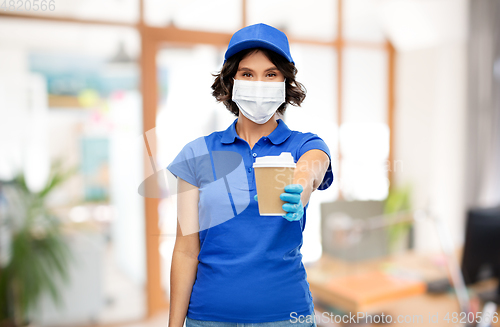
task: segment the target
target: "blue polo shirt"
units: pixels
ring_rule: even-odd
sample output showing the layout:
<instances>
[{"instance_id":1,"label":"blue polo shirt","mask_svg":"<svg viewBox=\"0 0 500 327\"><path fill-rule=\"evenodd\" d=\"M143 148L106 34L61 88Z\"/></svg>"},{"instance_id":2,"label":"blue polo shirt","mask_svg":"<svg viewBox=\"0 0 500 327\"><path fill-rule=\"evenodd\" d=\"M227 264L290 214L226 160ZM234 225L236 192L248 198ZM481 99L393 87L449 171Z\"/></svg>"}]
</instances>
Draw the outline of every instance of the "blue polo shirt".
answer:
<instances>
[{"instance_id":1,"label":"blue polo shirt","mask_svg":"<svg viewBox=\"0 0 500 327\"><path fill-rule=\"evenodd\" d=\"M198 187L200 194L199 204L200 248L198 268L189 303L187 317L198 320L249 323L271 322L291 319L291 313L305 316L313 313L314 308L300 249L302 245L308 204L304 209L302 220L291 222L280 216L260 216L257 203L253 198L256 193L255 177L252 166L258 156L279 155L283 152L291 152L296 163L305 152L314 149L320 149L330 157L330 165L318 190L329 188L333 180L330 151L325 142L315 134L292 131L280 118L276 128L267 136L261 138L251 149L248 143L235 132L237 118L226 130L214 132L207 136L200 137L188 143L167 168L171 173Z\"/></svg>"}]
</instances>

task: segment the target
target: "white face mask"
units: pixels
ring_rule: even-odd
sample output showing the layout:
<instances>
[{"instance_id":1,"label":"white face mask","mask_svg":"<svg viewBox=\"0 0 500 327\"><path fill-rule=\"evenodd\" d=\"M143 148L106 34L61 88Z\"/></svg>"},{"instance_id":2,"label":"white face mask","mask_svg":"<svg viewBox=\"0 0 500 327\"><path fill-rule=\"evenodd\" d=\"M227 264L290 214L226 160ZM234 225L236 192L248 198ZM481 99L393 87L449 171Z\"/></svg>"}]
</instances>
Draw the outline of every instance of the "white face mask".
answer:
<instances>
[{"instance_id":1,"label":"white face mask","mask_svg":"<svg viewBox=\"0 0 500 327\"><path fill-rule=\"evenodd\" d=\"M232 101L234 101L244 116L249 119L258 124L264 124L273 116L275 112L285 100L285 82L271 82L234 80L232 95Z\"/></svg>"}]
</instances>

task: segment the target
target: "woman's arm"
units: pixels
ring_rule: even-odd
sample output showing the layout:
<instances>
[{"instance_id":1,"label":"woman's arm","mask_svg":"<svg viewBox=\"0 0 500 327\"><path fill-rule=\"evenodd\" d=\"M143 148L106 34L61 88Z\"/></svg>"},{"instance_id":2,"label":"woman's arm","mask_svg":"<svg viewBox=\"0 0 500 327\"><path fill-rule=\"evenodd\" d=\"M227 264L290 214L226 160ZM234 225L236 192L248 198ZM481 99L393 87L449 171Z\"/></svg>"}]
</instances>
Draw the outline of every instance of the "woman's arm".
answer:
<instances>
[{"instance_id":1,"label":"woman's arm","mask_svg":"<svg viewBox=\"0 0 500 327\"><path fill-rule=\"evenodd\" d=\"M199 250L200 252L199 232L198 211L199 189L182 179L178 177L177 208L178 219L177 226L177 234L172 257L170 281L170 303L169 320L168 325L171 327L182 327L187 314L188 307L193 286L196 279Z\"/></svg>"},{"instance_id":2,"label":"woman's arm","mask_svg":"<svg viewBox=\"0 0 500 327\"><path fill-rule=\"evenodd\" d=\"M301 184L303 187L303 191L301 195L301 200L305 208L313 191L317 189L321 183L330 163L330 160L328 156L324 151L317 149L312 149L303 154L297 162L294 174L294 184Z\"/></svg>"}]
</instances>

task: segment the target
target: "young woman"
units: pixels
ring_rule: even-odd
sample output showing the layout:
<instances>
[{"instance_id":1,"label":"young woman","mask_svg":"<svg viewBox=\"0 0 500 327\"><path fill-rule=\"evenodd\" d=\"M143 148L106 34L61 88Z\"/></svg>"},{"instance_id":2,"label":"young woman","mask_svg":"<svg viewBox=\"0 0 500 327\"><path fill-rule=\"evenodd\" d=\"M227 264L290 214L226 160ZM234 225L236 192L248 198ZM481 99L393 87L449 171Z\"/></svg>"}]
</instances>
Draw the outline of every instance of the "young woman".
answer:
<instances>
[{"instance_id":1,"label":"young woman","mask_svg":"<svg viewBox=\"0 0 500 327\"><path fill-rule=\"evenodd\" d=\"M225 55L225 61L212 86L214 97L225 104L228 110L237 117L228 128L189 142L167 168L178 178L178 227L171 268L170 306L169 327L181 327L186 319L186 327L219 326L234 327L245 322L260 326L316 326L313 303L300 251L306 219L306 210L313 190L328 188L333 180L329 147L315 134L290 130L282 119L277 118L276 113L284 114L288 104L299 106L305 97L305 89L295 78L297 71L289 50L288 39L283 32L264 24L257 24L240 29L232 37ZM286 186L280 197L285 203L282 208L287 212L283 217L259 215L254 172L252 166L256 157L280 155L283 151L292 153L296 165L293 183Z\"/></svg>"}]
</instances>

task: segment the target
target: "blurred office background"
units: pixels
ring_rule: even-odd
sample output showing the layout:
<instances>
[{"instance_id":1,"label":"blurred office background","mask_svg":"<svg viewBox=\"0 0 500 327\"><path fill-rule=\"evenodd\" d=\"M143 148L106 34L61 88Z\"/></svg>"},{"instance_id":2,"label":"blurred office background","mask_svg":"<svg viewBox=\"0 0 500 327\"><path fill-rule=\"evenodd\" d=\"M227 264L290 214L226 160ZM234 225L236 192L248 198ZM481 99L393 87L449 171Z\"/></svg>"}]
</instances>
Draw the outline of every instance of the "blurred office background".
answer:
<instances>
[{"instance_id":1,"label":"blurred office background","mask_svg":"<svg viewBox=\"0 0 500 327\"><path fill-rule=\"evenodd\" d=\"M68 266L69 284L56 278L55 283L65 308L57 307L45 291L30 311L29 321L36 326L165 326L168 308L170 263L175 238L176 216L175 184L144 197L142 181L159 176L187 142L217 130L224 130L236 118L211 97L212 74L221 69L223 55L232 33L244 26L262 22L278 27L288 35L298 71L297 79L307 87L307 97L301 108L289 107L283 119L291 129L319 134L330 147L335 179L329 190L314 192L309 205L302 252L318 310L349 310L322 293L320 274L329 272L325 257L352 264L341 269L349 277L362 262L404 253L427 256L428 262L420 264L411 259L415 266L435 268L444 275L464 262L462 254L471 217L486 212L496 217L490 224L499 227L495 209L500 203L500 3L490 0L166 0L46 1L35 11L35 3L24 0L13 6L0 7L0 216L0 256L4 274L15 253L15 228L10 224L15 190L21 175L27 198L52 182L54 171L77 170L47 195L44 204L61 222L60 235L77 260ZM43 228L33 223L28 234L36 240L44 239ZM448 289L452 310L460 311L454 288ZM378 229L363 221L371 216L388 225ZM485 259L494 268L485 278L498 276L500 263ZM13 296L2 311L16 312ZM389 215L400 212L406 222L399 224ZM498 256L500 250L495 242L489 249ZM433 218L415 220L416 213ZM465 276L467 284L480 278ZM51 168L58 159L63 165Z\"/></svg>"}]
</instances>

